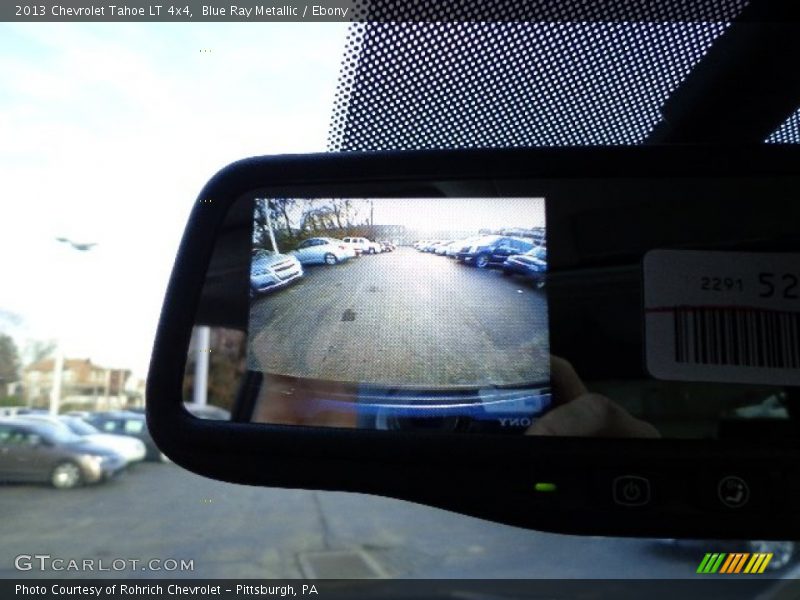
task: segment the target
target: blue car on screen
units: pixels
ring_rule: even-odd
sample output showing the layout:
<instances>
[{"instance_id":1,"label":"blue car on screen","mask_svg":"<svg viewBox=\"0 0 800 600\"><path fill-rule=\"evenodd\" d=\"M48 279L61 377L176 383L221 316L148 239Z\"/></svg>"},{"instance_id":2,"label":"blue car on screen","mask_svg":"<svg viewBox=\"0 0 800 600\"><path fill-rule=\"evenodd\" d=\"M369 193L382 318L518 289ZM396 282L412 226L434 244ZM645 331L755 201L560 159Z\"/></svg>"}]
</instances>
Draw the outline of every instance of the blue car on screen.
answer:
<instances>
[{"instance_id":1,"label":"blue car on screen","mask_svg":"<svg viewBox=\"0 0 800 600\"><path fill-rule=\"evenodd\" d=\"M537 246L522 254L512 255L507 258L502 266L505 275L520 275L534 282L537 288L542 288L545 284L547 269L546 247L542 246Z\"/></svg>"}]
</instances>

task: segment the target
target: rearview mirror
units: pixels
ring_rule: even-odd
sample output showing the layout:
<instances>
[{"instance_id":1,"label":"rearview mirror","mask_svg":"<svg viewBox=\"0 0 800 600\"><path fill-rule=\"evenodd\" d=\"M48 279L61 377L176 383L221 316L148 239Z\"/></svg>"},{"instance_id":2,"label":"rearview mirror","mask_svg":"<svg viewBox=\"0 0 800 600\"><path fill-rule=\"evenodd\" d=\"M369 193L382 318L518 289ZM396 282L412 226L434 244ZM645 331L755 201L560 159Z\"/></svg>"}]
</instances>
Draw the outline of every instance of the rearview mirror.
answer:
<instances>
[{"instance_id":1,"label":"rearview mirror","mask_svg":"<svg viewBox=\"0 0 800 600\"><path fill-rule=\"evenodd\" d=\"M797 149L765 146L745 148L600 148L355 154L253 158L232 164L215 175L200 193L184 235L165 300L148 378L148 422L156 443L175 463L213 478L260 485L367 492L411 500L524 527L578 534L796 539L798 535L798 385L800 381L800 184ZM196 419L184 409L184 400L230 410L230 420Z\"/></svg>"}]
</instances>

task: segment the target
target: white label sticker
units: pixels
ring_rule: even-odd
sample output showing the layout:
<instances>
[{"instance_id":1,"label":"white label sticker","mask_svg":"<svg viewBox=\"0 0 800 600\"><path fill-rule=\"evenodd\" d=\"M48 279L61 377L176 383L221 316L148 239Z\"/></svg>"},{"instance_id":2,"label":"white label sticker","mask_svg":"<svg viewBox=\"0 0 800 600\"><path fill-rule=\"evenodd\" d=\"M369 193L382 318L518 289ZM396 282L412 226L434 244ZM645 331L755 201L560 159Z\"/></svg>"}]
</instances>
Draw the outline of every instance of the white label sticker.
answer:
<instances>
[{"instance_id":1,"label":"white label sticker","mask_svg":"<svg viewBox=\"0 0 800 600\"><path fill-rule=\"evenodd\" d=\"M667 250L652 250L645 255L643 265L646 362L652 377L668 380L723 382L777 385L800 385L800 254Z\"/></svg>"}]
</instances>

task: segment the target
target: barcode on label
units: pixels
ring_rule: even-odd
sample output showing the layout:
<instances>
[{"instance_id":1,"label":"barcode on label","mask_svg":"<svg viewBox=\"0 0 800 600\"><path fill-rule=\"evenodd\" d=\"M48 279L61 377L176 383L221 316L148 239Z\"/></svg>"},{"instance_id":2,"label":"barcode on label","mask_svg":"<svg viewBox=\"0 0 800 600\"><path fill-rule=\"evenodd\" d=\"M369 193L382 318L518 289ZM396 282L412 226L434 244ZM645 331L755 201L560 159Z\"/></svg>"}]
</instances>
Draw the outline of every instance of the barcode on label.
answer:
<instances>
[{"instance_id":1,"label":"barcode on label","mask_svg":"<svg viewBox=\"0 0 800 600\"><path fill-rule=\"evenodd\" d=\"M674 307L675 362L688 364L790 369L800 369L800 313L752 308L726 307Z\"/></svg>"}]
</instances>

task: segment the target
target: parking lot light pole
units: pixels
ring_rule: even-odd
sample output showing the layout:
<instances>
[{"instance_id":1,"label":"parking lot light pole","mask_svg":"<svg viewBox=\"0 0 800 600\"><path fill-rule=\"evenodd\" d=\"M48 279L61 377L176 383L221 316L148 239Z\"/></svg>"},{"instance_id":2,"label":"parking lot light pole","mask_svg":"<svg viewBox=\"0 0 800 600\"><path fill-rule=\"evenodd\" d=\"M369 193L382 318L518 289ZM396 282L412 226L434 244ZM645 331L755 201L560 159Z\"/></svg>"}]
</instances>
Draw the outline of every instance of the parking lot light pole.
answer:
<instances>
[{"instance_id":1,"label":"parking lot light pole","mask_svg":"<svg viewBox=\"0 0 800 600\"><path fill-rule=\"evenodd\" d=\"M271 242L273 249L276 254L279 253L274 234L271 218L271 209L269 201L267 199L266 204L266 212L268 229Z\"/></svg>"},{"instance_id":2,"label":"parking lot light pole","mask_svg":"<svg viewBox=\"0 0 800 600\"><path fill-rule=\"evenodd\" d=\"M204 406L207 404L207 393L210 353L210 327L206 326L198 326L196 330L197 335L195 368L194 377L193 402L195 405Z\"/></svg>"}]
</instances>

